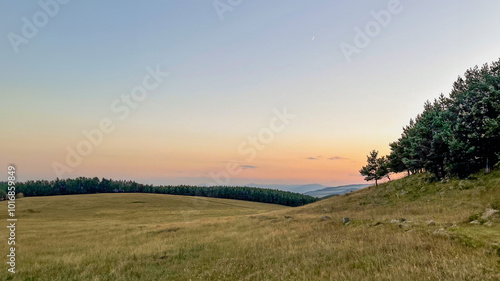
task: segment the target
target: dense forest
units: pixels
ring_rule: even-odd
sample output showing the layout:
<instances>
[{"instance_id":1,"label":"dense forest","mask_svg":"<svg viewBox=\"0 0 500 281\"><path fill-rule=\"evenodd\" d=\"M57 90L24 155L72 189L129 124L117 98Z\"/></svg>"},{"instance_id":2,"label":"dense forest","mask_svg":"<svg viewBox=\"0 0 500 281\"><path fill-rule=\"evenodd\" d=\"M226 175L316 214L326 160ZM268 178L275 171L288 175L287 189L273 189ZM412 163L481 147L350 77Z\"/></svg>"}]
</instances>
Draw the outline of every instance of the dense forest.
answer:
<instances>
[{"instance_id":1,"label":"dense forest","mask_svg":"<svg viewBox=\"0 0 500 281\"><path fill-rule=\"evenodd\" d=\"M408 125L404 127L400 138L390 144L391 154L378 158L378 152L374 150L368 156L368 164L360 170L361 175L366 176L365 180L379 180L391 173L405 172L409 173L427 172L432 173L436 179L455 177L463 178L483 169L487 174L493 165L500 161L500 59L490 65L486 64L480 68L476 66L466 71L464 77L460 77L454 82L452 90L448 97L442 94L432 102L426 101L423 112L410 121Z\"/></svg>"},{"instance_id":2,"label":"dense forest","mask_svg":"<svg viewBox=\"0 0 500 281\"><path fill-rule=\"evenodd\" d=\"M44 180L30 181L16 184L16 194L22 193L25 196L42 196L97 193L134 192L151 193L207 197L243 200L292 206L300 206L317 201L316 198L296 193L278 190L248 187L226 186L201 187L184 185L176 186L157 186L141 184L133 181L129 181L93 178L80 177L75 179L58 179L51 181ZM6 182L0 182L0 197L5 199L8 186Z\"/></svg>"}]
</instances>

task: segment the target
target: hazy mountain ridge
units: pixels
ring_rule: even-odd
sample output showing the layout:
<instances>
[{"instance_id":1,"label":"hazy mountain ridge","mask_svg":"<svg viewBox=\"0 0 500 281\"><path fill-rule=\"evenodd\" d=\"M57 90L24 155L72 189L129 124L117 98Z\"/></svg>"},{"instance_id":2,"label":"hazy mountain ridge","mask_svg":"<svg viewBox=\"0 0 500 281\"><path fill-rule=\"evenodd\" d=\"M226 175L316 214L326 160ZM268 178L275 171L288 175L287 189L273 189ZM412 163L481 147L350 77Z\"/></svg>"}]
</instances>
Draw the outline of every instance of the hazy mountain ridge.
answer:
<instances>
[{"instance_id":1,"label":"hazy mountain ridge","mask_svg":"<svg viewBox=\"0 0 500 281\"><path fill-rule=\"evenodd\" d=\"M293 185L267 184L259 184L251 183L245 186L263 188L276 189L284 191L288 191L302 194L312 196L317 198L332 195L339 195L370 186L370 184L355 184L329 187L319 184Z\"/></svg>"},{"instance_id":2,"label":"hazy mountain ridge","mask_svg":"<svg viewBox=\"0 0 500 281\"><path fill-rule=\"evenodd\" d=\"M348 185L333 187L329 187L304 193L304 195L307 195L319 198L320 197L328 196L333 195L339 195L343 194L360 189L370 186L372 184L351 184L353 185Z\"/></svg>"},{"instance_id":3,"label":"hazy mountain ridge","mask_svg":"<svg viewBox=\"0 0 500 281\"><path fill-rule=\"evenodd\" d=\"M325 188L325 186L318 184L295 185L291 185L271 184L259 184L251 183L246 185L244 185L250 187L265 188L272 189L276 189L284 191L288 191L297 193L301 193L303 194L307 192L314 191L320 189Z\"/></svg>"}]
</instances>

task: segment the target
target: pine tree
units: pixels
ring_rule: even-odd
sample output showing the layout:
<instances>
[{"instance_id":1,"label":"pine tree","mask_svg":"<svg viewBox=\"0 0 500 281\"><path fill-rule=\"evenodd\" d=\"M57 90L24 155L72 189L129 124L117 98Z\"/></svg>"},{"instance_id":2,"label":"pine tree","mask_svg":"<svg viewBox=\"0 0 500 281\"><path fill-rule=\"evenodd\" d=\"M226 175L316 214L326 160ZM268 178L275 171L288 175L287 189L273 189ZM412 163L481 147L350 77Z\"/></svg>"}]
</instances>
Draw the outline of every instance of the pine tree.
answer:
<instances>
[{"instance_id":1,"label":"pine tree","mask_svg":"<svg viewBox=\"0 0 500 281\"><path fill-rule=\"evenodd\" d=\"M389 173L388 164L387 158L384 156L378 159L378 151L374 150L367 156L367 165L365 166L359 171L361 175L365 176L365 181L370 181L375 180L376 186L378 186L378 180L379 180L385 177L389 177Z\"/></svg>"}]
</instances>

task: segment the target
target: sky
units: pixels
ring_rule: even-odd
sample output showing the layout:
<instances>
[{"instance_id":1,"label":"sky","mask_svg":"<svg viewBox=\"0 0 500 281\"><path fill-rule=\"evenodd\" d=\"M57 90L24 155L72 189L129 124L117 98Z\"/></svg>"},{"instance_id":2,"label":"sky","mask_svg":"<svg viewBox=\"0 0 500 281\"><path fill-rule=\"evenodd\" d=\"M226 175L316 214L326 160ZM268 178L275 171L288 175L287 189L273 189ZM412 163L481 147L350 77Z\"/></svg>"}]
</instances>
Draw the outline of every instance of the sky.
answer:
<instances>
[{"instance_id":1,"label":"sky","mask_svg":"<svg viewBox=\"0 0 500 281\"><path fill-rule=\"evenodd\" d=\"M256 184L320 184L331 186L364 182L358 171L366 163L366 155L375 148L382 155L390 153L388 144L399 137L404 126L423 109L424 102L450 92L453 82L470 67L498 60L500 56L499 1L442 1L380 0L351 1L299 0L133 1L94 1L43 0L39 1L0 1L0 166L5 168L0 180L7 179L7 165L16 165L18 180L69 178L81 176L132 180L154 184L233 185Z\"/></svg>"}]
</instances>

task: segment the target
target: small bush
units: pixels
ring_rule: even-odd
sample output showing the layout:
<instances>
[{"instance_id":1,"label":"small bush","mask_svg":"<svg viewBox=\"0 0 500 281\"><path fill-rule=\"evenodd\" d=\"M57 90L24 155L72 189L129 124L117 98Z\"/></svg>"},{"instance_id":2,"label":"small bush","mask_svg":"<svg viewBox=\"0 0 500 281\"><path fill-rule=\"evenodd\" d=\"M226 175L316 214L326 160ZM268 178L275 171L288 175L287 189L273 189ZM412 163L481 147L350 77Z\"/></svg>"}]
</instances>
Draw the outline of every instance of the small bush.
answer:
<instances>
[{"instance_id":1,"label":"small bush","mask_svg":"<svg viewBox=\"0 0 500 281\"><path fill-rule=\"evenodd\" d=\"M474 214L470 216L469 217L468 221L470 222L475 220L479 220L481 216L481 214L479 213L475 213L477 214Z\"/></svg>"}]
</instances>

